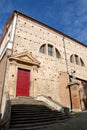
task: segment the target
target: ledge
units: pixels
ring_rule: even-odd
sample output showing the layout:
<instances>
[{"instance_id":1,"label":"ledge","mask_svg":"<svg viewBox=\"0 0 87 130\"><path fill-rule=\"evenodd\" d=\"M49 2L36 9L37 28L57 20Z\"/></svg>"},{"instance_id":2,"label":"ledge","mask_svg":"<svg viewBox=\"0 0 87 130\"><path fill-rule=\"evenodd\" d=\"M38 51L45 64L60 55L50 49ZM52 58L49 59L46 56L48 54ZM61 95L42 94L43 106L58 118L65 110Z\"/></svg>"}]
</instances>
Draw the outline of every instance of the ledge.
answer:
<instances>
[{"instance_id":1,"label":"ledge","mask_svg":"<svg viewBox=\"0 0 87 130\"><path fill-rule=\"evenodd\" d=\"M74 85L79 85L81 84L77 81L73 81L69 83L68 86L69 87L73 86Z\"/></svg>"}]
</instances>

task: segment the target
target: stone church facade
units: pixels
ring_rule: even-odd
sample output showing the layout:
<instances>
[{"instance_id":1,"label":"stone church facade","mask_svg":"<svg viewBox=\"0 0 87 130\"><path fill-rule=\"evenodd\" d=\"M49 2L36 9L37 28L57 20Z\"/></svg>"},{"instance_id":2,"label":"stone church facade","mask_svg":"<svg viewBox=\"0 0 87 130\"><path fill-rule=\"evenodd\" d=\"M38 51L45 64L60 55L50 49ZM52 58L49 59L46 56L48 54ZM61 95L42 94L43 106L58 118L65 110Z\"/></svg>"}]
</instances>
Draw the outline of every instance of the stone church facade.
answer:
<instances>
[{"instance_id":1,"label":"stone church facade","mask_svg":"<svg viewBox=\"0 0 87 130\"><path fill-rule=\"evenodd\" d=\"M3 94L7 92L9 93L10 97L10 99L14 98L18 96L27 96L36 97L40 95L46 96L47 97L59 103L64 106L74 110L83 110L87 109L87 46L72 38L46 25L21 13L16 11L14 11L7 22L0 40L0 103L2 100Z\"/></svg>"}]
</instances>

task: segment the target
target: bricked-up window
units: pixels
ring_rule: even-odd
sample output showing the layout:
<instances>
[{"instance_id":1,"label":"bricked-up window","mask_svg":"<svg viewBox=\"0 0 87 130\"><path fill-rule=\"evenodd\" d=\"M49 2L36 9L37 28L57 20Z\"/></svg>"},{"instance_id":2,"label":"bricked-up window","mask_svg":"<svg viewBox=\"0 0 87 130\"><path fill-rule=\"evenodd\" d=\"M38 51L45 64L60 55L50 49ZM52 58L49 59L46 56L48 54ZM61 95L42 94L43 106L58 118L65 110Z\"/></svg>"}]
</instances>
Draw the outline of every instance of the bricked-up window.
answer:
<instances>
[{"instance_id":1,"label":"bricked-up window","mask_svg":"<svg viewBox=\"0 0 87 130\"><path fill-rule=\"evenodd\" d=\"M40 47L40 51L41 53L45 53L46 49L46 45L45 44Z\"/></svg>"},{"instance_id":2,"label":"bricked-up window","mask_svg":"<svg viewBox=\"0 0 87 130\"><path fill-rule=\"evenodd\" d=\"M58 48L55 48L56 58L60 58L61 56L58 50L56 49Z\"/></svg>"}]
</instances>

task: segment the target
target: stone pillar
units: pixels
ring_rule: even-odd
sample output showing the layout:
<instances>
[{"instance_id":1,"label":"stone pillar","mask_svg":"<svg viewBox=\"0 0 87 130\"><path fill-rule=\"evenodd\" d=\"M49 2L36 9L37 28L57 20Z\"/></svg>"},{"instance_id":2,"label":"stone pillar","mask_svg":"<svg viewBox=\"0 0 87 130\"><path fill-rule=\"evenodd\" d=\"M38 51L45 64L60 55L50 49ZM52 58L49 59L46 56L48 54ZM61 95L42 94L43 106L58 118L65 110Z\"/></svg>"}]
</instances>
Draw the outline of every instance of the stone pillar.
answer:
<instances>
[{"instance_id":1,"label":"stone pillar","mask_svg":"<svg viewBox=\"0 0 87 130\"><path fill-rule=\"evenodd\" d=\"M63 106L71 108L70 107L70 99L69 90L67 86L67 85L69 82L69 75L67 73L61 72L59 76L59 85L58 83L59 87L59 101L57 102L60 102Z\"/></svg>"},{"instance_id":2,"label":"stone pillar","mask_svg":"<svg viewBox=\"0 0 87 130\"><path fill-rule=\"evenodd\" d=\"M79 83L75 82L69 84L71 96L71 110L74 111L81 111L80 97L79 90Z\"/></svg>"},{"instance_id":3,"label":"stone pillar","mask_svg":"<svg viewBox=\"0 0 87 130\"><path fill-rule=\"evenodd\" d=\"M15 61L9 61L9 65L8 72L7 74L8 78L6 81L6 84L7 88L6 86L7 91L9 91L10 98L14 98L16 95L16 89L17 75L17 62Z\"/></svg>"},{"instance_id":4,"label":"stone pillar","mask_svg":"<svg viewBox=\"0 0 87 130\"><path fill-rule=\"evenodd\" d=\"M32 80L31 87L30 92L31 90L31 96L33 97L37 96L36 95L37 87L36 89L37 85L36 83L37 77L36 79L37 75L38 67L35 65L33 65L32 74Z\"/></svg>"}]
</instances>

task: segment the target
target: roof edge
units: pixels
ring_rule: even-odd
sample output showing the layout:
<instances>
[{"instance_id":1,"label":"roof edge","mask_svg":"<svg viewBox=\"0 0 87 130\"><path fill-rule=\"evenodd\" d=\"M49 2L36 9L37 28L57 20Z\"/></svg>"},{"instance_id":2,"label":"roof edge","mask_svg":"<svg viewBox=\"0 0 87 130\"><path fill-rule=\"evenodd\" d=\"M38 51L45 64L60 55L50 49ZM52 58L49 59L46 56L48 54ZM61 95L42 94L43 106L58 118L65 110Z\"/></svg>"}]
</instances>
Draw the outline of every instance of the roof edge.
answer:
<instances>
[{"instance_id":1,"label":"roof edge","mask_svg":"<svg viewBox=\"0 0 87 130\"><path fill-rule=\"evenodd\" d=\"M74 39L73 37L69 36L66 34L52 27L41 22L33 18L22 13L18 11L14 10L14 13L16 13L20 15L25 17L26 18L31 19L31 20L40 24L43 26L44 26L60 34L65 37L69 38L74 41L86 47L87 47L87 45L83 43L78 40Z\"/></svg>"},{"instance_id":2,"label":"roof edge","mask_svg":"<svg viewBox=\"0 0 87 130\"><path fill-rule=\"evenodd\" d=\"M17 14L18 16L18 14L22 16L35 22L43 26L47 27L47 28L52 30L55 31L55 32L60 34L64 37L66 37L80 44L81 45L85 46L86 48L87 46L87 45L77 40L70 36L69 36L66 34L54 28L52 28L52 27L45 24L37 20L22 13L16 10L14 10L12 14L6 23L5 28L4 26L4 30L0 39L1 39L0 41L0 45L1 45L2 41L3 40L6 33L7 31L5 30L9 28L6 28L8 23L9 23L9 26L15 14Z\"/></svg>"}]
</instances>

